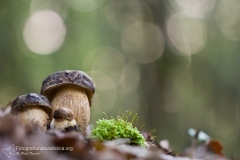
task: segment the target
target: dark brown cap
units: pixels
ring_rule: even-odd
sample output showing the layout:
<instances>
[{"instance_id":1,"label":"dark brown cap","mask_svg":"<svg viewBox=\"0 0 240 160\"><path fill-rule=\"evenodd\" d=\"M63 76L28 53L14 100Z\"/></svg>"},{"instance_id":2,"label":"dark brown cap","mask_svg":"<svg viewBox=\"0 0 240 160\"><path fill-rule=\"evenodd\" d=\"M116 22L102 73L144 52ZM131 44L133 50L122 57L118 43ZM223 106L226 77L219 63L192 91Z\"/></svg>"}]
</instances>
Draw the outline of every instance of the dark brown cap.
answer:
<instances>
[{"instance_id":1,"label":"dark brown cap","mask_svg":"<svg viewBox=\"0 0 240 160\"><path fill-rule=\"evenodd\" d=\"M53 118L61 120L67 120L71 121L73 118L73 114L72 110L71 110L68 108L62 107L54 111Z\"/></svg>"},{"instance_id":2,"label":"dark brown cap","mask_svg":"<svg viewBox=\"0 0 240 160\"><path fill-rule=\"evenodd\" d=\"M56 72L46 77L42 84L41 90L41 94L46 95L50 101L53 99L55 93L58 88L67 85L73 85L84 88L85 89L89 100L90 105L90 107L92 103L92 99L94 92L95 94L95 87L93 81L85 72L78 70L66 70L62 71Z\"/></svg>"},{"instance_id":3,"label":"dark brown cap","mask_svg":"<svg viewBox=\"0 0 240 160\"><path fill-rule=\"evenodd\" d=\"M11 115L17 115L18 110L22 108L22 107L33 106L38 106L42 107L45 112L47 113L51 113L52 109L52 108L49 101L48 101L47 97L36 93L31 93L23 95L22 95L18 97L12 102L11 107Z\"/></svg>"}]
</instances>

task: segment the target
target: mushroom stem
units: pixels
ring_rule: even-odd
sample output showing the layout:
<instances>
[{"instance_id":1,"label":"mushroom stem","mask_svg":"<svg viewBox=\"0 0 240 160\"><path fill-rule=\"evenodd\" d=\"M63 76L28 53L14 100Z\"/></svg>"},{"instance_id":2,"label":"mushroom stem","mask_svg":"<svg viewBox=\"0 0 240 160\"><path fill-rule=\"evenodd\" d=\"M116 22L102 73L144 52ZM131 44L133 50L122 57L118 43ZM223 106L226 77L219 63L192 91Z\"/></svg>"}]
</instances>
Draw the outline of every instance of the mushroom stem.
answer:
<instances>
[{"instance_id":1,"label":"mushroom stem","mask_svg":"<svg viewBox=\"0 0 240 160\"><path fill-rule=\"evenodd\" d=\"M73 131L73 129L77 130L79 128L77 128L77 124L75 120L73 118L71 121L67 120L62 120L58 121L57 119L53 119L50 124L50 128L53 129L57 129L62 131L66 131L67 128L72 128ZM76 125L76 128L73 127L75 127Z\"/></svg>"},{"instance_id":2,"label":"mushroom stem","mask_svg":"<svg viewBox=\"0 0 240 160\"><path fill-rule=\"evenodd\" d=\"M51 117L52 119L54 111L62 107L66 107L73 111L73 117L76 121L79 128L84 135L90 118L90 107L88 97L84 88L73 86L75 85L67 85L60 88L56 91L55 95L52 100L51 104L53 108L52 114Z\"/></svg>"},{"instance_id":3,"label":"mushroom stem","mask_svg":"<svg viewBox=\"0 0 240 160\"><path fill-rule=\"evenodd\" d=\"M49 122L49 118L47 114L42 108L43 107L37 106L30 106L26 107L22 107L17 114L18 119L19 119L22 124L31 127L38 126L42 131L46 131L47 127L47 125Z\"/></svg>"}]
</instances>

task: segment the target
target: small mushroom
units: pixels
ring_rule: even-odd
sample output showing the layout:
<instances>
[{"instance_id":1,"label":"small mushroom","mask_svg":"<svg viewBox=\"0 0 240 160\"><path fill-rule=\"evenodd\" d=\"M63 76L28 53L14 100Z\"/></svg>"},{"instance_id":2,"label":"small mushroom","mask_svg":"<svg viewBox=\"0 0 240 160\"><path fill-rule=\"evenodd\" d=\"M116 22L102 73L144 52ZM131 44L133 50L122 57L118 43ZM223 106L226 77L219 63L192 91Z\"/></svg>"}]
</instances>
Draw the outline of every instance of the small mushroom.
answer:
<instances>
[{"instance_id":1,"label":"small mushroom","mask_svg":"<svg viewBox=\"0 0 240 160\"><path fill-rule=\"evenodd\" d=\"M50 128L53 129L62 130L60 131L65 131L78 130L78 127L76 122L73 118L73 113L70 109L65 107L62 107L56 110L55 111L53 115L53 118L50 124Z\"/></svg>"},{"instance_id":2,"label":"small mushroom","mask_svg":"<svg viewBox=\"0 0 240 160\"><path fill-rule=\"evenodd\" d=\"M73 111L73 117L76 121L78 125L78 127L83 134L86 134L86 130L90 117L90 109L92 102L92 98L95 91L94 83L93 82L91 78L85 73L81 71L77 70L64 70L66 71L62 71L56 72L50 75L43 81L41 90L41 94L46 95L51 103L51 104L53 108L52 116L50 117L53 117L54 112L58 109L64 107L68 108Z\"/></svg>"},{"instance_id":3,"label":"small mushroom","mask_svg":"<svg viewBox=\"0 0 240 160\"><path fill-rule=\"evenodd\" d=\"M49 118L48 114L50 114L52 109L52 108L49 101L48 101L47 97L44 96L36 93L29 93L31 94L22 95L18 97L12 102L11 107L11 115L15 116L19 119L22 124L32 127L36 126L40 128L41 130L46 131L47 127L47 126L49 123Z\"/></svg>"}]
</instances>

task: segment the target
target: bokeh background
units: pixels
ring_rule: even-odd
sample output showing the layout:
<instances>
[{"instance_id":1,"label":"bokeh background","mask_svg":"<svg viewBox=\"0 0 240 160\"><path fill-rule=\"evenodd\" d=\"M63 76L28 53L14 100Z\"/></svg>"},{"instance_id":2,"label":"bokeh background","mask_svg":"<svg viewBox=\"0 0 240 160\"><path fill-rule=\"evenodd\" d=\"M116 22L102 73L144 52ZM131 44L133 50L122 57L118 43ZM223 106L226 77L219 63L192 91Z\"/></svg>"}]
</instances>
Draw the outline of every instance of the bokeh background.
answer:
<instances>
[{"instance_id":1,"label":"bokeh background","mask_svg":"<svg viewBox=\"0 0 240 160\"><path fill-rule=\"evenodd\" d=\"M168 139L176 152L180 152L191 143L186 131L190 127L202 130L223 143L225 153L229 156L240 155L240 64L240 0L234 0L104 0L1 0L0 6L0 103L3 107L11 100L22 94L33 92L39 93L43 79L53 72L69 69L79 69L85 71L96 83L96 92L91 110L91 124L95 125L96 120L105 117L102 112L110 116L116 116L120 110L125 111L129 109L134 113L138 113L138 127L145 123L142 129L149 131L155 128L157 140Z\"/></svg>"}]
</instances>

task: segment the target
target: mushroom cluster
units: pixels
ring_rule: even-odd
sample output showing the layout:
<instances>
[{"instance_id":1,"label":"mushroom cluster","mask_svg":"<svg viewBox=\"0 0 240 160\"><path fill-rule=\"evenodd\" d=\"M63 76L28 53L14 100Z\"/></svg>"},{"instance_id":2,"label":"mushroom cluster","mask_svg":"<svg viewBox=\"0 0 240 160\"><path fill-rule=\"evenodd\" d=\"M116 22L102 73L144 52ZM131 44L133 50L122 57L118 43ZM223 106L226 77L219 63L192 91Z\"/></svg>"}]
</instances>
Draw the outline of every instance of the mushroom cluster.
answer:
<instances>
[{"instance_id":1,"label":"mushroom cluster","mask_svg":"<svg viewBox=\"0 0 240 160\"><path fill-rule=\"evenodd\" d=\"M41 94L33 93L28 94L20 96L15 99L11 105L11 115L15 116L19 119L21 123L27 126L38 126L41 130L46 131L48 125L52 129L56 129L64 131L69 130L78 130L82 132L82 134L86 134L86 130L88 123L90 119L90 108L92 104L92 99L95 92L95 87L93 81L85 72L78 70L66 70L62 71L56 72L50 75L45 78L42 84L41 90Z\"/></svg>"}]
</instances>

